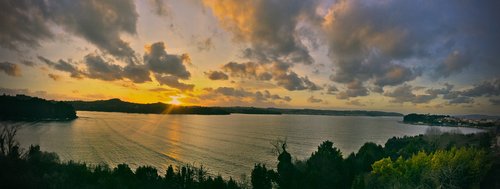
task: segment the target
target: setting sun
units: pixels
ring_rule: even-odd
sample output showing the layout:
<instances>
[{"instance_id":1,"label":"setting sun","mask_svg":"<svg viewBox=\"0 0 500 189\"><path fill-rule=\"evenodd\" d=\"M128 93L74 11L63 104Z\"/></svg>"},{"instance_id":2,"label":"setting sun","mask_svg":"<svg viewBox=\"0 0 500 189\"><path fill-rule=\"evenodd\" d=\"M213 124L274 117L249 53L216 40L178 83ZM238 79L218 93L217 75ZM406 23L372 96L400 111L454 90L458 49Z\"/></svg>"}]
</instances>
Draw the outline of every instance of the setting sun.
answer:
<instances>
[{"instance_id":1,"label":"setting sun","mask_svg":"<svg viewBox=\"0 0 500 189\"><path fill-rule=\"evenodd\" d=\"M171 100L171 101L168 102L168 104L176 105L180 105L183 103L178 99L181 97L175 96L170 96Z\"/></svg>"}]
</instances>

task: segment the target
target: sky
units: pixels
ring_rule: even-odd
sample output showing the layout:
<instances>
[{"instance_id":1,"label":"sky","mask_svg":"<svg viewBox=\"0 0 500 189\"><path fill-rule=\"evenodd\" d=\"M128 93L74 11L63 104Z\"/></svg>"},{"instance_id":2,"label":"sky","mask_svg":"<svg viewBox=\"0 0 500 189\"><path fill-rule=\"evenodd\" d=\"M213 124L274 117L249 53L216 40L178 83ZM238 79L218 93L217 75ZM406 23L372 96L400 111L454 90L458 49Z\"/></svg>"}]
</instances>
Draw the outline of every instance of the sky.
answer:
<instances>
[{"instance_id":1,"label":"sky","mask_svg":"<svg viewBox=\"0 0 500 189\"><path fill-rule=\"evenodd\" d=\"M411 1L393 0L195 0L176 1L172 0L6 0L0 2L0 94L23 94L57 100L98 100L116 98L137 103L173 102L185 105L218 106L241 106L330 109L349 110L353 109L446 114L479 114L500 115L500 36L500 2L493 0L447 0L437 1L415 0Z\"/></svg>"}]
</instances>

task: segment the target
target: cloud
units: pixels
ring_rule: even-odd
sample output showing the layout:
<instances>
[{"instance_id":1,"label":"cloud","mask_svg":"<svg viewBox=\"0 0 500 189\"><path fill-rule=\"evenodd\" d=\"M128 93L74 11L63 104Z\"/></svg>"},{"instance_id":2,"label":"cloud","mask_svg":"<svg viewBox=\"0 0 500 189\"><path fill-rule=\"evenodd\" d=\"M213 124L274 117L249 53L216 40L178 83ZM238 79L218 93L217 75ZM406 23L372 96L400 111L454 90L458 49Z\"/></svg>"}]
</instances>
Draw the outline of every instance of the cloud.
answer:
<instances>
[{"instance_id":1,"label":"cloud","mask_svg":"<svg viewBox=\"0 0 500 189\"><path fill-rule=\"evenodd\" d=\"M14 50L19 50L19 46L36 47L40 46L39 40L52 39L54 36L49 26L45 21L44 11L42 8L44 5L43 1L28 1L6 0L0 2L0 12L2 13L0 17L0 46L6 48Z\"/></svg>"},{"instance_id":2,"label":"cloud","mask_svg":"<svg viewBox=\"0 0 500 189\"><path fill-rule=\"evenodd\" d=\"M26 66L33 67L35 64L33 61L29 60L21 60L20 63Z\"/></svg>"},{"instance_id":3,"label":"cloud","mask_svg":"<svg viewBox=\"0 0 500 189\"><path fill-rule=\"evenodd\" d=\"M429 89L428 88L427 93L435 95L443 95L448 97L452 97L449 95L454 92L452 90L454 87L454 85L447 83L445 83L444 86L445 86L444 88L436 89Z\"/></svg>"},{"instance_id":4,"label":"cloud","mask_svg":"<svg viewBox=\"0 0 500 189\"><path fill-rule=\"evenodd\" d=\"M206 74L210 80L228 80L228 75L221 71L211 71L207 72L204 72L205 76Z\"/></svg>"},{"instance_id":5,"label":"cloud","mask_svg":"<svg viewBox=\"0 0 500 189\"><path fill-rule=\"evenodd\" d=\"M123 69L124 73L124 77L125 77L136 83L142 83L150 81L152 81L150 77L150 72L147 66L143 64L127 64Z\"/></svg>"},{"instance_id":6,"label":"cloud","mask_svg":"<svg viewBox=\"0 0 500 189\"><path fill-rule=\"evenodd\" d=\"M424 90L426 88L420 87L413 87L409 85L404 85L397 88L392 92L386 93L383 95L393 97L392 102L401 103L407 102L418 103L425 103L437 98L440 97L444 100L447 100L447 105L464 104L471 104L475 102L475 98L479 97L483 97L500 96L500 79L495 79L491 80L487 80L475 85L471 88L466 89L462 90L454 90L454 85L445 82L443 88L432 88ZM426 93L420 95L416 95L412 92L416 90L422 90Z\"/></svg>"},{"instance_id":7,"label":"cloud","mask_svg":"<svg viewBox=\"0 0 500 189\"><path fill-rule=\"evenodd\" d=\"M493 18L500 16L492 7L498 7L498 2L488 1L477 3L470 1L435 1L427 3L423 3L416 1L399 1L395 0L383 1L349 0L342 0L334 2L325 16L322 26L329 49L329 56L336 67L331 79L336 82L347 83L357 80L363 83L370 82L379 87L390 86L396 86L408 81L412 81L423 73L432 73L434 78L446 77L461 72L473 63L482 67L496 64L495 58L498 53L499 46L500 38L498 34L500 27L494 23ZM493 70L499 67L493 65Z\"/></svg>"},{"instance_id":8,"label":"cloud","mask_svg":"<svg viewBox=\"0 0 500 189\"><path fill-rule=\"evenodd\" d=\"M489 101L490 101L492 105L500 105L500 99L489 99Z\"/></svg>"},{"instance_id":9,"label":"cloud","mask_svg":"<svg viewBox=\"0 0 500 189\"><path fill-rule=\"evenodd\" d=\"M388 97L392 97L392 98L391 102L396 103L402 103L409 102L415 104L427 103L431 101L432 100L437 98L437 94L420 94L418 95L413 93L413 89L415 89L415 88L409 85L405 84L403 85L398 87L391 92L387 92L383 94Z\"/></svg>"},{"instance_id":10,"label":"cloud","mask_svg":"<svg viewBox=\"0 0 500 189\"><path fill-rule=\"evenodd\" d=\"M460 97L458 97L450 100L449 103L450 104L469 104L474 102L474 99L470 97L462 96Z\"/></svg>"},{"instance_id":11,"label":"cloud","mask_svg":"<svg viewBox=\"0 0 500 189\"><path fill-rule=\"evenodd\" d=\"M80 1L76 2L64 1L55 1L47 4L50 12L51 20L60 25L67 31L83 38L95 45L105 52L119 58L130 60L135 56L133 50L127 42L123 41L120 37L120 33L136 34L136 26L138 15L135 9L135 3L131 0L106 0L97 2L89 1Z\"/></svg>"},{"instance_id":12,"label":"cloud","mask_svg":"<svg viewBox=\"0 0 500 189\"><path fill-rule=\"evenodd\" d=\"M278 85L281 86L290 91L301 90L309 89L312 90L320 90L321 88L312 82L306 77L300 77L294 72L291 72L279 75L274 79L276 80Z\"/></svg>"},{"instance_id":13,"label":"cloud","mask_svg":"<svg viewBox=\"0 0 500 189\"><path fill-rule=\"evenodd\" d=\"M500 94L500 78L495 79L481 82L481 83L475 85L471 88L463 91L462 90L461 95L470 97L474 97L487 96L487 97L492 96L499 96Z\"/></svg>"},{"instance_id":14,"label":"cloud","mask_svg":"<svg viewBox=\"0 0 500 189\"><path fill-rule=\"evenodd\" d=\"M54 80L55 81L59 81L61 78L61 76L56 74L49 73L48 76L50 78Z\"/></svg>"},{"instance_id":15,"label":"cloud","mask_svg":"<svg viewBox=\"0 0 500 189\"><path fill-rule=\"evenodd\" d=\"M40 56L37 57L38 59L47 65L57 70L69 73L71 77L79 79L87 78L103 80L104 81L113 81L122 79L127 78L136 83L142 83L147 81L151 81L148 68L141 64L128 64L124 67L112 63L112 59L108 58L92 53L86 55L83 59L83 63L86 69L79 69L72 63L67 61L61 60L57 62L52 61L44 57Z\"/></svg>"},{"instance_id":16,"label":"cloud","mask_svg":"<svg viewBox=\"0 0 500 189\"><path fill-rule=\"evenodd\" d=\"M245 97L252 96L255 94L247 91L243 89L237 89L229 87L220 87L216 89L215 88L214 92L217 93L221 94L225 96L241 97Z\"/></svg>"},{"instance_id":17,"label":"cloud","mask_svg":"<svg viewBox=\"0 0 500 189\"><path fill-rule=\"evenodd\" d=\"M281 96L277 94L271 94L268 90L260 91L256 91L254 92L246 90L242 88L224 87L219 87L215 89L207 88L203 90L207 92L198 97L205 100L209 103L222 104L230 102L234 105L250 105L269 106L276 105L276 103L283 103L290 102L292 99L288 96Z\"/></svg>"},{"instance_id":18,"label":"cloud","mask_svg":"<svg viewBox=\"0 0 500 189\"><path fill-rule=\"evenodd\" d=\"M149 68L152 71L159 74L166 74L170 75L175 76L181 79L189 79L191 75L189 71L188 71L183 63L189 60L189 56L185 55L170 55L166 52L164 42L158 42L150 45L146 47L146 51L144 55L144 62Z\"/></svg>"},{"instance_id":19,"label":"cloud","mask_svg":"<svg viewBox=\"0 0 500 189\"><path fill-rule=\"evenodd\" d=\"M312 103L319 103L323 102L323 100L318 98L313 97L315 96L310 96L307 100L307 102Z\"/></svg>"},{"instance_id":20,"label":"cloud","mask_svg":"<svg viewBox=\"0 0 500 189\"><path fill-rule=\"evenodd\" d=\"M82 79L84 75L82 71L77 68L73 63L66 61L65 61L61 59L56 62L54 62L42 56L38 56L37 58L44 63L50 67L51 67L57 70L65 72L70 73L70 77L80 79Z\"/></svg>"},{"instance_id":21,"label":"cloud","mask_svg":"<svg viewBox=\"0 0 500 189\"><path fill-rule=\"evenodd\" d=\"M123 78L123 69L121 66L109 63L100 56L93 54L89 54L84 57L84 62L87 68L87 71L86 76L90 78L103 80L106 81L110 81L119 80Z\"/></svg>"},{"instance_id":22,"label":"cloud","mask_svg":"<svg viewBox=\"0 0 500 189\"><path fill-rule=\"evenodd\" d=\"M76 1L78 2L60 0L54 1L44 1L28 0L24 1L8 0L1 3L2 13L0 22L3 26L0 27L0 43L3 47L16 50L21 45L29 47L35 47L39 46L41 41L55 38L56 36L51 28L53 23L67 32L80 37L95 45L101 50L123 60L131 62L136 58L133 50L128 43L120 38L120 34L124 33L131 34L136 34L136 26L138 15L136 11L134 1L128 0Z\"/></svg>"},{"instance_id":23,"label":"cloud","mask_svg":"<svg viewBox=\"0 0 500 189\"><path fill-rule=\"evenodd\" d=\"M156 74L155 77L158 82L162 85L166 85L170 87L178 89L182 91L192 91L194 87L195 86L191 84L187 84L179 82L179 78L175 76L169 75L164 75Z\"/></svg>"},{"instance_id":24,"label":"cloud","mask_svg":"<svg viewBox=\"0 0 500 189\"><path fill-rule=\"evenodd\" d=\"M284 2L278 1L239 1L235 0L221 1L204 0L203 4L211 9L212 12L218 20L221 26L233 34L235 40L250 45L244 52L244 57L261 62L283 61L289 63L297 63L312 64L314 61L310 55L308 50L301 41L297 32L299 21L305 19L309 12L313 12L315 7L315 1L306 1L296 0Z\"/></svg>"},{"instance_id":25,"label":"cloud","mask_svg":"<svg viewBox=\"0 0 500 189\"><path fill-rule=\"evenodd\" d=\"M21 71L18 65L13 63L7 62L0 62L0 71L2 71L8 75L11 76L18 77L16 76L21 76Z\"/></svg>"},{"instance_id":26,"label":"cloud","mask_svg":"<svg viewBox=\"0 0 500 189\"><path fill-rule=\"evenodd\" d=\"M304 23L310 20L321 19L314 15L316 5L318 1L301 1L297 0L285 2L273 1L246 1L244 2L232 0L228 1L213 1L207 0L203 2L205 6L210 8L222 27L233 34L235 41L245 44L242 56L250 61L243 63L230 62L222 68L233 77L237 77L267 81L273 80L278 85L290 91L299 90L309 90L314 91L322 88L313 82L306 76L300 76L290 68L295 64L313 65L314 61L309 52L309 50L302 41L315 41L311 36L305 36L304 32L306 30Z\"/></svg>"},{"instance_id":27,"label":"cloud","mask_svg":"<svg viewBox=\"0 0 500 189\"><path fill-rule=\"evenodd\" d=\"M229 73L232 77L236 77L266 81L272 80L276 82L277 85L282 87L290 91L301 90L308 90L313 91L320 90L323 88L313 82L307 77L301 77L297 75L294 71L290 70L291 65L286 63L280 62L275 62L271 64L259 64L252 62L239 63L235 62L229 62L222 67L223 70Z\"/></svg>"},{"instance_id":28,"label":"cloud","mask_svg":"<svg viewBox=\"0 0 500 189\"><path fill-rule=\"evenodd\" d=\"M222 67L222 71L223 70L227 72L233 77L247 78L251 78L260 80L262 79L267 80L265 79L269 80L273 77L272 76L271 74L270 78L267 77L261 78L257 76L267 72L258 64L254 62L236 63L238 62L229 62Z\"/></svg>"},{"instance_id":29,"label":"cloud","mask_svg":"<svg viewBox=\"0 0 500 189\"><path fill-rule=\"evenodd\" d=\"M182 90L192 90L193 85L184 84L177 81L180 79L189 79L191 75L187 70L184 64L190 62L190 58L187 54L177 55L169 55L165 50L163 42L159 42L146 46L146 51L144 55L144 63L138 61L133 63L129 63L125 65L115 64L116 59L105 54L100 55L96 53L91 53L84 56L82 62L84 66L81 70L71 62L60 60L56 62L50 60L42 56L38 56L37 58L48 66L60 71L71 73L71 77L80 79L85 78L97 79L105 81L111 81L128 79L135 83L142 83L151 81L150 72L152 72L158 76L154 76L161 79L162 83Z\"/></svg>"},{"instance_id":30,"label":"cloud","mask_svg":"<svg viewBox=\"0 0 500 189\"><path fill-rule=\"evenodd\" d=\"M438 65L433 75L434 78L447 77L455 73L460 73L464 68L468 67L471 62L469 55L462 53L457 50L458 51L454 51L448 55L448 56L442 63Z\"/></svg>"},{"instance_id":31,"label":"cloud","mask_svg":"<svg viewBox=\"0 0 500 189\"><path fill-rule=\"evenodd\" d=\"M336 93L339 91L337 87L333 85L329 85L328 87L327 85L326 91L327 89L326 93L332 95L338 94Z\"/></svg>"},{"instance_id":32,"label":"cloud","mask_svg":"<svg viewBox=\"0 0 500 189\"><path fill-rule=\"evenodd\" d=\"M346 85L347 89L347 90L339 92L336 96L337 99L348 99L352 97L365 96L366 96L369 94L368 89L364 86L363 86L362 82L356 80L349 83Z\"/></svg>"}]
</instances>

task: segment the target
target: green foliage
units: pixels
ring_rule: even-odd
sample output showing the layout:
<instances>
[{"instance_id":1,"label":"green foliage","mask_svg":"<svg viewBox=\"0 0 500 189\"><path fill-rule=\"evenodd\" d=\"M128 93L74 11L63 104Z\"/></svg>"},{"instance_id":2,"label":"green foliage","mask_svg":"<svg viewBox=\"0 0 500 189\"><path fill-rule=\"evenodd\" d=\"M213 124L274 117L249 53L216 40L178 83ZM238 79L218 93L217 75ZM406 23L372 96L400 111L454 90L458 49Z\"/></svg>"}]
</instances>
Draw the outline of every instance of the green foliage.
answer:
<instances>
[{"instance_id":1,"label":"green foliage","mask_svg":"<svg viewBox=\"0 0 500 189\"><path fill-rule=\"evenodd\" d=\"M282 188L410 188L478 188L480 183L485 186L494 185L499 181L495 175L498 171L490 171L491 156L488 152L493 137L488 133L468 134L470 135L444 133L440 135L423 135L411 137L391 138L386 142L385 147L371 143L365 143L357 153L350 154L347 158L343 159L339 150L329 141L323 142L308 160L292 162L291 155L285 150L286 142L278 157L278 162L276 179L268 179L264 188L271 186L270 181ZM263 172L261 165L254 167L254 172ZM262 178L262 174L252 174L252 179ZM254 188L262 188L257 186L254 182ZM500 167L497 162L496 166Z\"/></svg>"},{"instance_id":2,"label":"green foliage","mask_svg":"<svg viewBox=\"0 0 500 189\"><path fill-rule=\"evenodd\" d=\"M439 150L433 153L428 154L422 151L408 159L404 159L401 157L394 161L389 158L385 158L374 163L373 170L369 176L370 183L367 185L371 188L478 188L481 179L489 168L488 158L485 151L474 148L453 148L450 150Z\"/></svg>"},{"instance_id":3,"label":"green foliage","mask_svg":"<svg viewBox=\"0 0 500 189\"><path fill-rule=\"evenodd\" d=\"M159 175L157 169L149 166L142 166L137 168L134 173L127 164L121 164L112 170L106 165L91 166L81 163L71 162L61 163L56 153L41 152L39 146L30 146L29 150L21 156L14 157L10 156L0 155L0 188L162 188L185 189L197 188L218 189L235 189L240 188L237 182L232 179L225 180L221 176L213 177L208 174L200 168L194 168L190 166L183 166L175 170L170 165L167 170L167 174L163 177Z\"/></svg>"},{"instance_id":4,"label":"green foliage","mask_svg":"<svg viewBox=\"0 0 500 189\"><path fill-rule=\"evenodd\" d=\"M313 153L307 161L308 168L306 171L305 176L309 185L313 188L329 188L332 186L345 186L344 179L343 160L341 152L337 148L333 147L333 142L325 141L319 146L317 151Z\"/></svg>"}]
</instances>

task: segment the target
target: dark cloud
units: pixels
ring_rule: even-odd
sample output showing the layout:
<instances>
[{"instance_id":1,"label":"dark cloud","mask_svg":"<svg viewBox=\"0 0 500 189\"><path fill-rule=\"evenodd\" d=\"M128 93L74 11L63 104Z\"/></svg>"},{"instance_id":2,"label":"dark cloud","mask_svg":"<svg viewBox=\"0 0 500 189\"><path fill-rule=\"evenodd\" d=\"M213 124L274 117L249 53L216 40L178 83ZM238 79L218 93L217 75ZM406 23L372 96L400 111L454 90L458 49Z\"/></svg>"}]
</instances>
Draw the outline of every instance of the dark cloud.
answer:
<instances>
[{"instance_id":1,"label":"dark cloud","mask_svg":"<svg viewBox=\"0 0 500 189\"><path fill-rule=\"evenodd\" d=\"M36 47L40 46L39 40L52 39L54 35L45 20L46 20L46 5L41 1L19 0L5 0L0 2L0 46L6 48L14 50L19 50L19 46Z\"/></svg>"},{"instance_id":2,"label":"dark cloud","mask_svg":"<svg viewBox=\"0 0 500 189\"><path fill-rule=\"evenodd\" d=\"M235 62L229 62L222 67L223 70L227 72L233 77L250 78L259 79L258 74L264 73L259 64L252 62L239 63ZM271 76L270 80L272 78L272 74Z\"/></svg>"},{"instance_id":3,"label":"dark cloud","mask_svg":"<svg viewBox=\"0 0 500 189\"><path fill-rule=\"evenodd\" d=\"M48 76L50 78L55 81L59 81L61 78L61 76L56 74L49 73Z\"/></svg>"},{"instance_id":4,"label":"dark cloud","mask_svg":"<svg viewBox=\"0 0 500 189\"><path fill-rule=\"evenodd\" d=\"M299 90L309 90L313 91L322 89L323 88L314 83L305 76L299 76L291 68L294 64L299 63L309 65L314 64L314 59L310 56L308 48L302 43L303 35L299 35L306 30L300 25L300 21L314 19L311 17L318 18L314 14L316 6L316 1L305 1L295 0L284 3L279 1L221 1L204 1L205 6L210 7L222 26L233 34L235 40L249 45L243 51L243 57L251 61L243 63L230 62L222 68L233 77L262 80L266 81L273 80L278 85L290 91ZM310 37L306 41L313 41Z\"/></svg>"},{"instance_id":5,"label":"dark cloud","mask_svg":"<svg viewBox=\"0 0 500 189\"><path fill-rule=\"evenodd\" d=\"M449 95L454 92L452 90L454 87L455 86L448 83L445 83L444 86L444 88L436 89L429 89L428 88L427 93L435 95L442 95L450 97L453 97Z\"/></svg>"},{"instance_id":6,"label":"dark cloud","mask_svg":"<svg viewBox=\"0 0 500 189\"><path fill-rule=\"evenodd\" d=\"M223 87L219 87L215 89L208 88L204 90L209 92L201 96L201 98L209 100L221 100L221 95L224 99L223 100L230 101L234 103L238 102L240 104L267 105L272 105L276 102L290 102L292 99L288 96L282 96L275 94L270 93L268 90L260 91L256 91L254 92L246 90L242 88Z\"/></svg>"},{"instance_id":7,"label":"dark cloud","mask_svg":"<svg viewBox=\"0 0 500 189\"><path fill-rule=\"evenodd\" d=\"M323 102L323 100L318 98L313 97L315 96L310 96L307 100L307 102L312 103L319 103Z\"/></svg>"},{"instance_id":8,"label":"dark cloud","mask_svg":"<svg viewBox=\"0 0 500 189\"><path fill-rule=\"evenodd\" d=\"M87 71L86 76L90 78L104 80L104 81L108 81L119 80L123 78L123 69L121 66L109 63L100 56L93 54L89 54L84 57L84 62L87 68Z\"/></svg>"},{"instance_id":9,"label":"dark cloud","mask_svg":"<svg viewBox=\"0 0 500 189\"><path fill-rule=\"evenodd\" d=\"M124 73L124 77L125 77L136 83L142 83L150 81L152 81L150 77L150 72L147 66L142 64L129 64L123 68Z\"/></svg>"},{"instance_id":10,"label":"dark cloud","mask_svg":"<svg viewBox=\"0 0 500 189\"><path fill-rule=\"evenodd\" d=\"M364 86L363 86L362 82L356 80L346 85L347 90L339 92L336 96L337 99L348 99L352 97L365 96L366 96L369 94L368 89Z\"/></svg>"},{"instance_id":11,"label":"dark cloud","mask_svg":"<svg viewBox=\"0 0 500 189\"><path fill-rule=\"evenodd\" d=\"M212 11L223 27L232 33L236 41L248 43L250 47L245 50L243 54L247 58L265 63L267 62L282 61L289 63L299 63L310 64L314 61L310 55L308 50L302 42L297 34L297 30L300 20L313 14L308 14L315 11L316 1L309 1L295 0L284 3L280 1L247 1L243 2L235 0L229 1L203 1L206 6L212 8Z\"/></svg>"},{"instance_id":12,"label":"dark cloud","mask_svg":"<svg viewBox=\"0 0 500 189\"><path fill-rule=\"evenodd\" d=\"M276 76L275 79L278 85L281 86L290 91L301 90L310 90L312 91L321 90L322 88L309 80L307 77L299 77L295 72L291 71L288 73L281 74Z\"/></svg>"},{"instance_id":13,"label":"dark cloud","mask_svg":"<svg viewBox=\"0 0 500 189\"><path fill-rule=\"evenodd\" d=\"M313 82L307 77L301 77L294 72L290 70L291 65L286 63L280 62L275 62L271 64L259 64L252 62L241 63L233 62L229 62L222 67L223 70L229 73L233 77L237 77L250 79L254 79L266 81L271 80L275 81L277 85L282 87L290 91L301 90L308 90L313 91L320 90L323 88Z\"/></svg>"},{"instance_id":14,"label":"dark cloud","mask_svg":"<svg viewBox=\"0 0 500 189\"><path fill-rule=\"evenodd\" d=\"M221 71L210 71L208 72L204 72L205 76L206 74L207 76L210 80L228 80L228 75Z\"/></svg>"},{"instance_id":15,"label":"dark cloud","mask_svg":"<svg viewBox=\"0 0 500 189\"><path fill-rule=\"evenodd\" d=\"M451 105L458 104L471 104L475 102L475 98L479 97L483 97L500 96L500 79L495 79L491 80L487 80L475 85L471 88L463 90L454 90L454 85L448 83L444 83L444 87L435 89L435 88L426 89L421 87L413 87L409 85L404 85L395 89L393 92L383 94L386 96L393 97L393 102L401 103L405 102L420 103L424 103L428 102L433 99L440 97L444 100L447 100L447 104ZM422 90L426 93L420 95L416 95L412 92L417 90Z\"/></svg>"},{"instance_id":16,"label":"dark cloud","mask_svg":"<svg viewBox=\"0 0 500 189\"><path fill-rule=\"evenodd\" d=\"M423 3L416 1L387 1L341 0L334 3L325 19L323 25L329 48L329 55L337 68L331 79L336 82L347 83L358 80L364 83L370 81L379 86L395 86L414 79L422 74L423 68L431 70L435 78L446 77L460 72L473 63L478 63L477 66L491 65L496 64L495 58L498 53L500 39L499 35L500 27L493 19L500 16L498 12L492 7L499 7L499 3L495 1L485 1L478 3L471 1L435 1L427 3ZM491 68L497 69L498 65Z\"/></svg>"},{"instance_id":17,"label":"dark cloud","mask_svg":"<svg viewBox=\"0 0 500 189\"><path fill-rule=\"evenodd\" d=\"M280 100L286 101L288 102L292 100L289 96L282 96L275 94L271 94L268 90L264 90L264 92L257 91L256 94L263 94L261 95L265 98L263 99Z\"/></svg>"},{"instance_id":18,"label":"dark cloud","mask_svg":"<svg viewBox=\"0 0 500 189\"><path fill-rule=\"evenodd\" d=\"M7 74L7 75L16 77L17 76L21 76L21 71L18 65L13 63L7 62L0 62L0 71L2 71Z\"/></svg>"},{"instance_id":19,"label":"dark cloud","mask_svg":"<svg viewBox=\"0 0 500 189\"><path fill-rule=\"evenodd\" d=\"M189 79L191 75L189 71L185 68L184 62L188 60L188 56L180 55L170 55L166 52L164 42L158 42L153 44L148 47L146 52L144 55L144 63L148 66L150 70L156 73L162 74L166 74L170 75L175 76L181 79Z\"/></svg>"},{"instance_id":20,"label":"dark cloud","mask_svg":"<svg viewBox=\"0 0 500 189\"><path fill-rule=\"evenodd\" d=\"M469 104L474 102L474 99L470 97L465 96L461 96L450 100L449 103L450 104Z\"/></svg>"},{"instance_id":21,"label":"dark cloud","mask_svg":"<svg viewBox=\"0 0 500 189\"><path fill-rule=\"evenodd\" d=\"M84 75L84 73L80 70L72 63L61 59L56 62L50 60L44 57L40 56L37 57L37 58L44 63L50 67L51 67L57 70L65 72L70 73L70 77L76 78L78 79L82 79Z\"/></svg>"},{"instance_id":22,"label":"dark cloud","mask_svg":"<svg viewBox=\"0 0 500 189\"><path fill-rule=\"evenodd\" d=\"M484 81L479 84L474 85L472 88L465 90L461 92L461 95L470 97L474 97L487 96L487 97L492 96L499 96L500 94L500 79L497 78L492 80Z\"/></svg>"},{"instance_id":23,"label":"dark cloud","mask_svg":"<svg viewBox=\"0 0 500 189\"><path fill-rule=\"evenodd\" d=\"M328 87L327 85L326 91L327 89L326 93L332 95L338 94L336 93L339 91L337 87L333 85L329 85Z\"/></svg>"},{"instance_id":24,"label":"dark cloud","mask_svg":"<svg viewBox=\"0 0 500 189\"><path fill-rule=\"evenodd\" d=\"M216 93L217 93L221 94L225 96L241 97L245 97L254 96L254 93L247 91L243 89L237 89L230 87L220 87L216 89L214 89L215 94Z\"/></svg>"},{"instance_id":25,"label":"dark cloud","mask_svg":"<svg viewBox=\"0 0 500 189\"><path fill-rule=\"evenodd\" d=\"M96 2L88 0L75 2L63 0L48 1L26 0L6 0L0 5L2 14L0 17L2 26L0 30L0 40L3 47L13 49L17 49L21 45L30 47L39 46L41 40L54 39L55 35L51 29L51 24L55 24L67 32L83 38L95 45L103 51L123 60L131 62L136 58L133 50L128 43L119 38L121 33L136 34L136 24L138 15L135 9L135 3L131 0L104 0Z\"/></svg>"},{"instance_id":26,"label":"dark cloud","mask_svg":"<svg viewBox=\"0 0 500 189\"><path fill-rule=\"evenodd\" d=\"M125 65L115 64L116 58L110 57L105 54L101 55L95 53L91 53L85 56L82 61L85 66L82 70L78 69L73 63L67 61L61 60L57 62L52 61L42 56L38 56L38 59L47 65L57 70L70 73L72 77L81 79L85 77L88 78L110 81L128 79L135 83L142 83L151 81L150 72L153 72L159 80L160 84L164 84L183 90L192 90L194 86L190 84L185 84L178 81L180 79L190 79L190 75L183 63L191 62L187 54L179 55L169 55L165 50L163 42L157 42L148 47L144 55L144 63L139 62L129 63Z\"/></svg>"},{"instance_id":27,"label":"dark cloud","mask_svg":"<svg viewBox=\"0 0 500 189\"><path fill-rule=\"evenodd\" d=\"M432 100L437 98L437 94L420 94L418 95L413 93L414 87L413 87L409 85L405 84L403 85L398 87L391 92L387 92L383 94L388 97L392 97L392 98L391 102L398 103L403 103L408 102L416 104L424 103L428 103Z\"/></svg>"},{"instance_id":28,"label":"dark cloud","mask_svg":"<svg viewBox=\"0 0 500 189\"><path fill-rule=\"evenodd\" d=\"M158 82L162 85L166 85L170 87L178 89L182 91L192 91L194 87L195 86L191 84L187 84L180 82L179 83L179 78L175 76L169 75L164 75L156 74L155 77Z\"/></svg>"},{"instance_id":29,"label":"dark cloud","mask_svg":"<svg viewBox=\"0 0 500 189\"><path fill-rule=\"evenodd\" d=\"M105 52L125 60L131 60L135 56L134 51L127 42L123 41L120 37L120 33L136 34L136 26L138 15L135 9L135 3L131 0L105 0L97 2L91 1L80 1L76 2L70 1L64 1L48 1L48 9L51 20L60 25L67 31L83 38L95 45Z\"/></svg>"},{"instance_id":30,"label":"dark cloud","mask_svg":"<svg viewBox=\"0 0 500 189\"><path fill-rule=\"evenodd\" d=\"M469 55L467 55L463 53L458 51L453 51L455 52L450 53L446 59L440 64L437 67L433 75L434 78L447 77L448 77L452 74L456 73L460 73L464 68L468 67L471 62Z\"/></svg>"},{"instance_id":31,"label":"dark cloud","mask_svg":"<svg viewBox=\"0 0 500 189\"><path fill-rule=\"evenodd\" d=\"M35 64L33 61L29 60L21 60L20 63L26 66L33 67Z\"/></svg>"}]
</instances>

